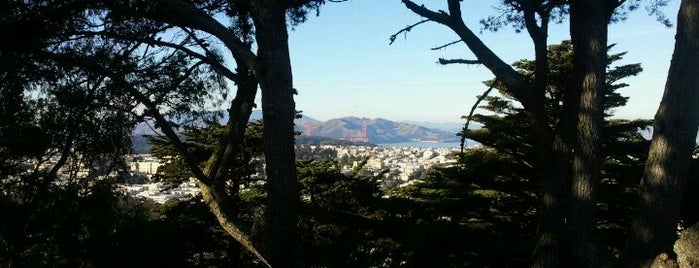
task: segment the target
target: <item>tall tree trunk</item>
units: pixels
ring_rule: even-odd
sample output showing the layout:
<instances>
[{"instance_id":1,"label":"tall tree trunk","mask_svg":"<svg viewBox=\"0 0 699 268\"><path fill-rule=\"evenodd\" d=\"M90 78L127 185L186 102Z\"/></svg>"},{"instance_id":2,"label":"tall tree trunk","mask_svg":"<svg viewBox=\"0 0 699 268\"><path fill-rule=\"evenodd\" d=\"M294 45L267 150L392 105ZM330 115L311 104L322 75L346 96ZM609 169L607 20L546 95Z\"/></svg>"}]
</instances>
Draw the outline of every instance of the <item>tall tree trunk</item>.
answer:
<instances>
[{"instance_id":1,"label":"tall tree trunk","mask_svg":"<svg viewBox=\"0 0 699 268\"><path fill-rule=\"evenodd\" d=\"M573 94L572 97L579 96L577 119L576 137L573 149L570 206L570 245L571 263L579 267L599 267L600 256L595 244L594 233L594 195L595 187L601 175L600 164L600 133L603 119L602 92L605 82L607 54L607 42L608 24L614 7L609 0L576 0L571 2L570 12L571 20L570 24L571 40L574 48L572 85L568 94Z\"/></svg>"},{"instance_id":2,"label":"tall tree trunk","mask_svg":"<svg viewBox=\"0 0 699 268\"><path fill-rule=\"evenodd\" d=\"M260 82L264 125L263 141L266 164L268 200L261 232L261 247L264 255L273 267L302 267L296 224L298 220L298 184L296 176L294 145L294 128L295 106L293 98L292 75L288 44L288 37L284 1L272 0L252 1L252 15L254 23L258 48L258 61L260 68L257 76Z\"/></svg>"},{"instance_id":3,"label":"tall tree trunk","mask_svg":"<svg viewBox=\"0 0 699 268\"><path fill-rule=\"evenodd\" d=\"M548 61L547 32L547 21L542 23L541 27L536 27L535 15L533 10L524 11L527 28L535 48L535 70L531 96L527 108L536 145L537 155L537 173L542 177L542 191L543 197L538 230L538 242L533 254L532 267L560 267L561 263L565 239L565 203L567 190L565 182L569 168L568 162L565 157L568 150L556 143L559 139L554 140L554 132L549 122L545 106L545 96L549 70ZM564 169L563 176L559 171Z\"/></svg>"},{"instance_id":4,"label":"tall tree trunk","mask_svg":"<svg viewBox=\"0 0 699 268\"><path fill-rule=\"evenodd\" d=\"M548 144L543 144L539 151L545 161L542 165L546 172L542 186L543 199L537 246L533 255L532 267L569 267L570 252L566 250L569 246L567 225L570 190L571 153L575 137L576 117L575 117L578 104L577 96L566 95L567 99L564 100L562 112L559 116L559 122Z\"/></svg>"},{"instance_id":5,"label":"tall tree trunk","mask_svg":"<svg viewBox=\"0 0 699 268\"><path fill-rule=\"evenodd\" d=\"M682 0L678 16L676 42L663 97L655 116L653 135L643 177L640 184L638 213L632 224L628 248L629 267L645 267L650 266L654 258L663 252L673 257L672 246L677 237L676 233L680 212L682 189L686 181L699 123L699 70L697 66L699 62L699 0Z\"/></svg>"},{"instance_id":6,"label":"tall tree trunk","mask_svg":"<svg viewBox=\"0 0 699 268\"><path fill-rule=\"evenodd\" d=\"M566 243L565 221L567 193L566 182L569 168L568 151L557 135L553 141L550 133L545 133L549 136L545 139L540 136L537 141L537 153L539 156L539 173L542 177L542 205L540 215L540 221L537 232L538 238L537 244L533 254L531 267L560 267L565 263L564 250Z\"/></svg>"}]
</instances>

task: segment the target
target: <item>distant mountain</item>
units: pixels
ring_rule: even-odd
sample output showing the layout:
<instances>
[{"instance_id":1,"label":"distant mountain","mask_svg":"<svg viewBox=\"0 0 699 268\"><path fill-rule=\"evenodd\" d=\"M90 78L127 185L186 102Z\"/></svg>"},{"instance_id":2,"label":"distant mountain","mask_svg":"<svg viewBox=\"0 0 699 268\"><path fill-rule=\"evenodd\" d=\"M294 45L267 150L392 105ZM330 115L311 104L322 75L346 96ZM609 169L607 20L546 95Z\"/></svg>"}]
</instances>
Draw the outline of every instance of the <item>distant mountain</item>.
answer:
<instances>
[{"instance_id":1,"label":"distant mountain","mask_svg":"<svg viewBox=\"0 0 699 268\"><path fill-rule=\"evenodd\" d=\"M366 121L366 142L374 144L408 142L460 142L456 134L461 129L453 126L445 130L426 127L404 122L397 122L385 119L372 119L353 117L346 117L328 120L323 122L308 116L304 115L300 118L295 120L296 130L302 132L306 137L298 139L303 143L336 144L343 142L337 140L361 142L364 137L362 131ZM149 151L147 142L143 135L151 135L155 133L153 128L154 124L150 123L141 123L136 126L132 139L133 151L139 153L145 153ZM262 110L254 110L249 121L255 121L262 118ZM226 113L219 121L224 125L228 119Z\"/></svg>"},{"instance_id":2,"label":"distant mountain","mask_svg":"<svg viewBox=\"0 0 699 268\"><path fill-rule=\"evenodd\" d=\"M423 140L428 141L459 141L454 135L460 130L461 125L458 125L458 130L449 129L445 130L432 129L414 124L396 122L384 119L367 119L367 130L368 142L373 143L381 143L402 142ZM351 137L357 137L357 132L362 130L363 126L363 119L355 117L346 117L324 121L317 120L312 117L302 114L301 118L295 119L296 130L303 132L310 128L312 136L325 137L333 139L347 140ZM253 110L249 121L254 121L262 119L262 110ZM224 114L220 121L222 125L228 120L228 116Z\"/></svg>"},{"instance_id":3,"label":"distant mountain","mask_svg":"<svg viewBox=\"0 0 699 268\"><path fill-rule=\"evenodd\" d=\"M335 139L326 137L301 135L296 137L295 142L298 145L323 145L346 146L375 146L377 145L364 142L356 142L345 140Z\"/></svg>"},{"instance_id":4,"label":"distant mountain","mask_svg":"<svg viewBox=\"0 0 699 268\"><path fill-rule=\"evenodd\" d=\"M296 125L301 124L302 124L306 122L310 122L312 124L317 124L322 122L304 114L303 113L301 118L295 120ZM254 121L261 120L263 116L262 114L262 110L257 109L259 110L253 110L250 117L250 121ZM220 119L221 124L226 124L224 123L228 120L228 116L226 113L221 120Z\"/></svg>"},{"instance_id":5,"label":"distant mountain","mask_svg":"<svg viewBox=\"0 0 699 268\"><path fill-rule=\"evenodd\" d=\"M150 135L156 133L154 130L154 125L156 124L152 121L138 123L133 132L136 135L143 135L145 134ZM298 126L307 122L316 125L322 122L306 115L302 115L302 117L294 121ZM253 110L250 117L249 121L256 121L262 119L262 110ZM223 111L215 111L210 114L219 112L222 116L218 120L220 124L226 124L228 120L228 114Z\"/></svg>"},{"instance_id":6,"label":"distant mountain","mask_svg":"<svg viewBox=\"0 0 699 268\"><path fill-rule=\"evenodd\" d=\"M440 130L444 131L457 133L461 131L463 127L465 122L439 122L417 121L401 121L402 123L406 123L421 126L432 129ZM481 123L475 122L471 122L469 128L470 129L478 129L482 127Z\"/></svg>"},{"instance_id":7,"label":"distant mountain","mask_svg":"<svg viewBox=\"0 0 699 268\"><path fill-rule=\"evenodd\" d=\"M391 143L416 141L435 142L457 142L459 139L455 136L456 132L451 132L432 129L412 124L397 122L379 118L377 119L372 119L353 117L342 117L344 118L333 119L317 124L313 124L305 127L310 127L310 133L315 136L320 136L338 139L344 139L357 140L363 137L362 130L366 121L366 137L370 143Z\"/></svg>"}]
</instances>

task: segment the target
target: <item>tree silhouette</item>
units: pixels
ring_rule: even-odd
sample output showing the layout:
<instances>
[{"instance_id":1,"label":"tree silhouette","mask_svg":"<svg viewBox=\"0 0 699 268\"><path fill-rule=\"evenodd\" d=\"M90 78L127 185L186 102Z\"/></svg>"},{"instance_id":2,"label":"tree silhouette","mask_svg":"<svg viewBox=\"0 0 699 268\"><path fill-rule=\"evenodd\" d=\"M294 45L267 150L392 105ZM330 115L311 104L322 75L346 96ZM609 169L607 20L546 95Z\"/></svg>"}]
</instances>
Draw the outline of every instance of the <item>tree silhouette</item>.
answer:
<instances>
[{"instance_id":1,"label":"tree silhouette","mask_svg":"<svg viewBox=\"0 0 699 268\"><path fill-rule=\"evenodd\" d=\"M111 89L120 88L133 101L146 108L135 116L152 118L156 127L175 144L182 157L199 181L205 199L223 227L263 261L267 262L245 234L239 230L221 205L227 200L220 176L230 168L232 151L238 150L258 85L262 90L262 109L268 130L264 131L269 193L269 201L258 247L263 248L271 263L292 264L299 253L295 242L299 236L294 227L297 220L296 200L298 195L294 163L293 140L293 120L295 112L287 39L287 14L291 23L302 23L309 11L317 10L324 2L319 0L298 1L200 1L163 0L154 2L113 1L95 2L70 1L66 2L36 1L9 4L5 18L13 25L37 30L20 35L31 46L19 47L9 45L2 48L14 62L21 62L22 57L36 57L43 64L54 64L77 67L90 73L106 77ZM238 93L229 110L230 124L206 166L202 168L189 156L174 130L181 122L172 123L170 116L182 116L197 110L197 105L226 95L226 79L238 84ZM212 42L222 42L236 62L237 70L227 67ZM216 15L232 18L233 27L229 28L215 19ZM89 50L79 43L93 44ZM256 51L251 50L254 41Z\"/></svg>"},{"instance_id":2,"label":"tree silhouette","mask_svg":"<svg viewBox=\"0 0 699 268\"><path fill-rule=\"evenodd\" d=\"M638 174L647 150L648 142L638 133L638 129L647 127L651 122L645 121L610 120L605 123L602 133L601 157L604 177L600 187L599 201L606 206L596 212L605 215L617 215L603 218L609 223L603 224L596 220L593 224L593 232L611 231L604 236L616 238L603 241L615 249L623 248L619 243L624 230L628 225L629 211L631 207L630 194L636 186L634 176ZM539 183L542 178L536 176L533 167L536 157L535 143L529 133L525 113L522 108L514 104L508 95L503 97L491 96L484 98L487 104L481 107L495 114L491 115L475 114L471 119L484 125L480 130L467 130L461 133L465 138L474 140L483 145L497 149L499 153L508 155L513 161L509 166L519 166L518 170L525 170L521 176L529 182L523 188L536 193L531 184ZM549 46L549 64L551 71L547 92L546 109L549 115L548 121L551 126L557 125L564 110L562 106L564 93L567 89L572 72L573 48L569 41L565 41L560 44ZM639 64L613 66L625 53L611 54L607 60L609 64L605 86L602 91L603 95L602 103L608 117L612 115L613 109L624 105L628 99L616 91L628 86L620 80L639 73L641 69ZM533 75L534 62L524 60L514 63L524 75ZM500 89L504 86L494 80L485 83Z\"/></svg>"},{"instance_id":3,"label":"tree silhouette","mask_svg":"<svg viewBox=\"0 0 699 268\"><path fill-rule=\"evenodd\" d=\"M692 155L696 145L697 128L699 124L699 112L696 105L699 95L696 89L697 79L697 69L690 66L699 62L699 26L699 1L682 1L679 12L675 46L662 100L654 119L653 137L639 191L639 204L638 213L631 230L629 242L629 265L640 267L650 267L657 256L664 254L673 259L672 245L677 238L676 229L680 216L682 196L689 173Z\"/></svg>"}]
</instances>

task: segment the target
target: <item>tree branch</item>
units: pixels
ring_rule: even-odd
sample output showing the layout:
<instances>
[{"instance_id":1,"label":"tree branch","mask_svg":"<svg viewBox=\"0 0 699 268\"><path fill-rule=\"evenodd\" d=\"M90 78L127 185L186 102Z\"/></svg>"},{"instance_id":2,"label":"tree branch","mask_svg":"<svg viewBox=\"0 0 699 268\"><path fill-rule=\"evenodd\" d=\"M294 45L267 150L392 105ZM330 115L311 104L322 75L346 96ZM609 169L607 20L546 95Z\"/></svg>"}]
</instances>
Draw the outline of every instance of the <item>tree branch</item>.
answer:
<instances>
[{"instance_id":1,"label":"tree branch","mask_svg":"<svg viewBox=\"0 0 699 268\"><path fill-rule=\"evenodd\" d=\"M407 32L411 31L414 27L423 23L430 21L429 19L425 19L423 20L418 22L411 25L407 26L399 31L395 33L389 37L390 42L389 45L393 44L395 40L399 34L403 33L407 34Z\"/></svg>"},{"instance_id":2,"label":"tree branch","mask_svg":"<svg viewBox=\"0 0 699 268\"><path fill-rule=\"evenodd\" d=\"M500 81L506 85L508 92L525 106L529 105L528 94L527 90L529 86L527 79L502 60L471 31L465 24L461 17L460 0L448 0L450 14L440 13L429 10L423 6L419 6L410 0L402 0L406 7L415 13L432 21L445 25L454 31L475 55L480 63L486 66L496 77Z\"/></svg>"},{"instance_id":3,"label":"tree branch","mask_svg":"<svg viewBox=\"0 0 699 268\"><path fill-rule=\"evenodd\" d=\"M472 119L474 113L478 106L481 101L483 101L494 88L498 81L496 79L491 85L482 95L478 96L477 100L472 107L468 116L467 115L467 120L462 130L463 134L465 134L461 137L460 146L460 152L462 156L464 153L464 148L466 141L466 134L469 130L469 126Z\"/></svg>"},{"instance_id":4,"label":"tree branch","mask_svg":"<svg viewBox=\"0 0 699 268\"><path fill-rule=\"evenodd\" d=\"M181 51L194 58L199 59L218 71L227 78L235 82L239 79L238 74L234 73L230 69L214 59L200 53L196 52L185 46L180 44L176 44L160 40L148 38L142 38L124 35L108 32L81 32L78 34L91 36L94 35L99 35L127 41L133 41L153 45L172 48Z\"/></svg>"},{"instance_id":5,"label":"tree branch","mask_svg":"<svg viewBox=\"0 0 699 268\"><path fill-rule=\"evenodd\" d=\"M428 9L423 5L418 5L413 2L409 0L402 0L408 9L421 16L429 20L437 22L441 24L448 24L450 17L449 15L443 12L435 12Z\"/></svg>"},{"instance_id":6,"label":"tree branch","mask_svg":"<svg viewBox=\"0 0 699 268\"><path fill-rule=\"evenodd\" d=\"M90 106L89 104L93 99L95 92L100 85L106 78L105 76L100 76L98 80L91 86L89 88L88 94L85 99L82 103L84 105L78 112L74 119L77 122L74 122L68 131L68 134L61 149L60 154L60 158L45 176L49 180L53 180L56 176L58 172L66 163L73 148L73 143L77 137L79 128L80 130L81 121L86 114L90 112Z\"/></svg>"},{"instance_id":7,"label":"tree branch","mask_svg":"<svg viewBox=\"0 0 699 268\"><path fill-rule=\"evenodd\" d=\"M165 7L163 11L169 16L151 14L153 19L159 20L179 26L196 29L210 34L218 38L231 52L234 56L245 59L249 69L257 76L259 72L257 64L257 57L241 39L232 31L209 15L198 9L192 5L182 0L156 0Z\"/></svg>"},{"instance_id":8,"label":"tree branch","mask_svg":"<svg viewBox=\"0 0 699 268\"><path fill-rule=\"evenodd\" d=\"M430 49L433 50L437 50L445 48L452 45L457 44L463 41L461 40L455 40L457 41L453 41L443 45L436 47Z\"/></svg>"},{"instance_id":9,"label":"tree branch","mask_svg":"<svg viewBox=\"0 0 699 268\"><path fill-rule=\"evenodd\" d=\"M523 10L523 17L525 21L525 26L532 40L537 40L542 38L546 38L545 33L542 28L542 27L547 20L542 17L542 26L538 26L536 20L536 12L532 9L528 8Z\"/></svg>"},{"instance_id":10,"label":"tree branch","mask_svg":"<svg viewBox=\"0 0 699 268\"><path fill-rule=\"evenodd\" d=\"M457 59L449 59L439 58L438 63L442 65L453 64L475 64L473 65L481 64L481 62L477 60Z\"/></svg>"},{"instance_id":11,"label":"tree branch","mask_svg":"<svg viewBox=\"0 0 699 268\"><path fill-rule=\"evenodd\" d=\"M127 84L126 86L131 93L135 94L137 98L148 108L150 113L161 126L161 131L168 137L185 161L190 169L198 180L198 184L204 200L218 220L220 225L224 230L261 261L269 267L272 267L268 262L255 247L250 239L232 220L234 217L227 214L224 208L227 203L224 190L219 187L216 187L217 183L211 177L207 177L203 170L201 170L196 162L191 157L188 153L184 144L169 125L167 120L156 110L157 108L150 100L139 91ZM127 82L123 80L119 82Z\"/></svg>"},{"instance_id":12,"label":"tree branch","mask_svg":"<svg viewBox=\"0 0 699 268\"><path fill-rule=\"evenodd\" d=\"M248 75L241 75L242 80L238 84L238 89L236 93L236 97L231 101L229 112L229 118L227 123L217 145L208 160L205 169L205 174L217 183L221 181L225 171L231 167L233 155L243 142L246 127L253 108L257 90L257 79ZM244 65L244 63L239 63L239 65Z\"/></svg>"}]
</instances>

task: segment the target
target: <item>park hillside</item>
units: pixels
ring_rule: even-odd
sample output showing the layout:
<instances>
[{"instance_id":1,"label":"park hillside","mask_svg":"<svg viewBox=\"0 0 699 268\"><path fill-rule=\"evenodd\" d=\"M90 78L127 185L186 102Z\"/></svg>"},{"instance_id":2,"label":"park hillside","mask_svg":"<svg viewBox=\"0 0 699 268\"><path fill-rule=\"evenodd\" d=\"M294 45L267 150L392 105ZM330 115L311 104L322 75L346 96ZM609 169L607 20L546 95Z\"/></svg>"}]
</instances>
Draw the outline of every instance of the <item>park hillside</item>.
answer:
<instances>
[{"instance_id":1,"label":"park hillside","mask_svg":"<svg viewBox=\"0 0 699 268\"><path fill-rule=\"evenodd\" d=\"M463 127L455 136L379 119L344 118L313 130L294 100L305 97L294 88L295 64L290 58L289 39L296 28L331 4L350 9L358 0L61 0L0 1L0 135L0 267L699 267L699 155L696 142L699 116L699 0L491 0L493 9L476 19L465 16L471 1L451 0L427 1L396 0L401 11L415 16L415 23L395 30L385 43L407 42L424 27L438 27L458 40L436 49L454 49L464 57L436 59L443 69L465 64L485 67L493 77L467 88L478 89L476 101L464 101ZM654 118L627 120L614 117L615 109L627 104L625 93L637 86L628 81L648 67L624 59L627 52L609 41L609 26L638 11L676 31L669 69L658 76L665 81ZM531 57L507 63L502 56L480 38L489 31L514 30L531 42ZM401 142L400 133L411 133L411 140L453 139L462 146L451 150L383 149L370 144L372 138ZM157 184L159 192L172 192L187 184L187 196L156 201L124 189L144 189ZM569 40L551 40L549 28L564 24ZM149 147L148 155L135 154L136 139ZM671 3L680 3L677 14L666 14L661 8ZM150 130L145 136L134 131L145 126ZM434 89L441 98L452 98ZM422 76L430 82L441 78Z\"/></svg>"}]
</instances>

